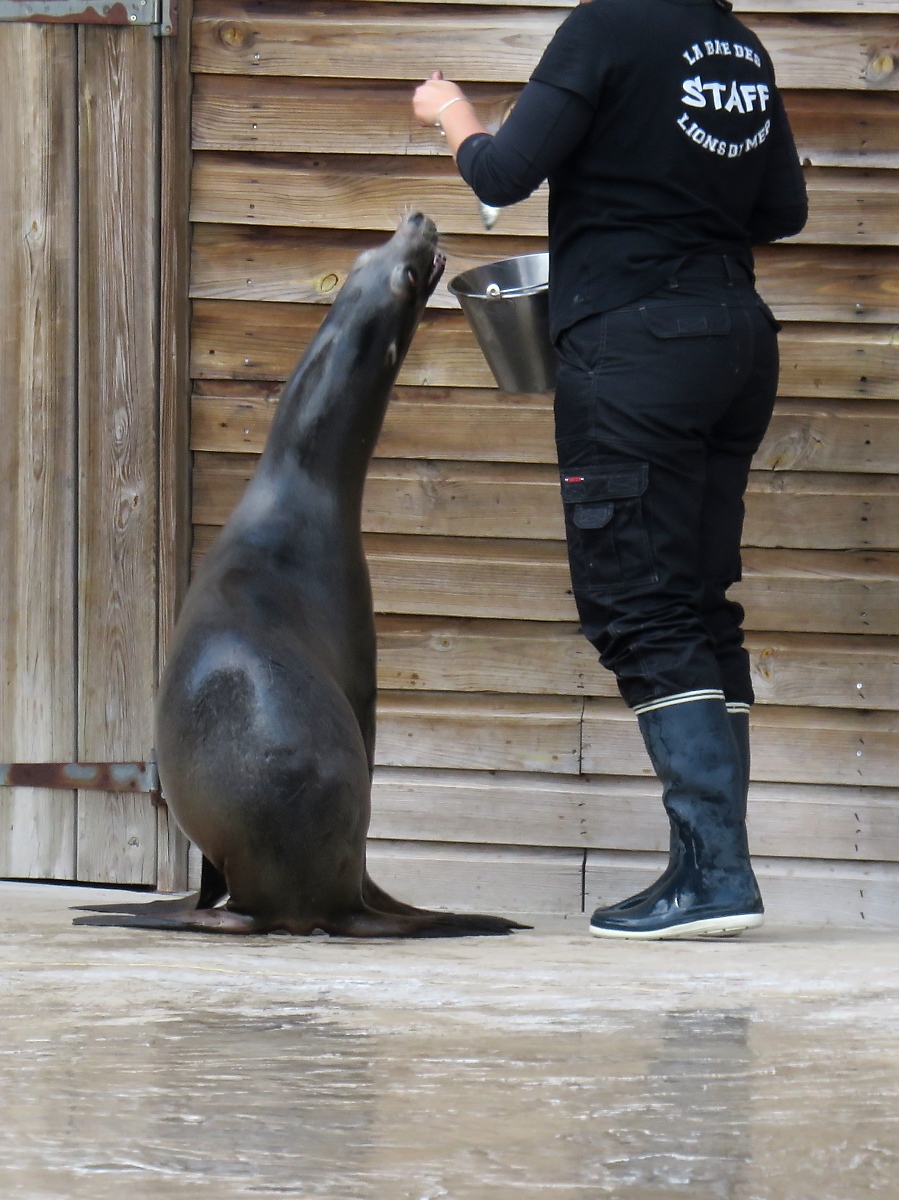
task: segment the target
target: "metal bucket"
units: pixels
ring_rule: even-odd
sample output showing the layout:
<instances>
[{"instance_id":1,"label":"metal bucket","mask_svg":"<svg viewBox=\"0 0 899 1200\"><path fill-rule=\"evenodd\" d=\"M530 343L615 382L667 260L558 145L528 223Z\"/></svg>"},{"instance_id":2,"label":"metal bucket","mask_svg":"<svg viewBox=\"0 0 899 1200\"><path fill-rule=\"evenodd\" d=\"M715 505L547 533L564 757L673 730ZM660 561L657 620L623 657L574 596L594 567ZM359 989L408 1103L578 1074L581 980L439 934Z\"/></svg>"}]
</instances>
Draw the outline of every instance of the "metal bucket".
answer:
<instances>
[{"instance_id":1,"label":"metal bucket","mask_svg":"<svg viewBox=\"0 0 899 1200\"><path fill-rule=\"evenodd\" d=\"M449 284L449 291L457 297L500 388L512 392L534 393L552 391L556 381L556 358L549 334L548 288L549 258L547 252L519 256L474 268L456 276Z\"/></svg>"}]
</instances>

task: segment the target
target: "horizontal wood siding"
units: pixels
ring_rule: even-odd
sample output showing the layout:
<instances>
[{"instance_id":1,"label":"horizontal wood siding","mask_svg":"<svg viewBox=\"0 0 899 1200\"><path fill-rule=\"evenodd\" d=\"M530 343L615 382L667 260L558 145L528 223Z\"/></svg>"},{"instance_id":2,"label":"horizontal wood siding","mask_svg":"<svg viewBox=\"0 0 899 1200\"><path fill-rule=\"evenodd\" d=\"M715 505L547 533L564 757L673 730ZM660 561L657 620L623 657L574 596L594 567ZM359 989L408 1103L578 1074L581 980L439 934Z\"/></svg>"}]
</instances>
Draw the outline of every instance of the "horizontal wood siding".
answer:
<instances>
[{"instance_id":1,"label":"horizontal wood siding","mask_svg":"<svg viewBox=\"0 0 899 1200\"><path fill-rule=\"evenodd\" d=\"M345 2L280 4L198 0L193 23L192 328L191 340L194 562L198 563L250 479L268 432L280 389L361 250L382 240L410 205L435 218L449 262L401 373L368 481L363 520L378 619L381 695L372 834L372 867L385 884L422 903L572 912L640 886L658 870L667 828L636 725L577 627L564 548L549 398L500 392L446 284L459 270L545 246L546 190L504 211L490 234L435 129L419 129L410 115L410 86L436 67L464 83L484 121L500 121L568 8L568 3ZM899 892L899 474L899 14L888 0L744 0L736 8L771 50L807 178L812 216L802 235L757 252L758 286L783 324L781 389L770 430L753 464L747 502L743 581L733 591L747 609L748 645L757 695L750 822L764 885L772 907L850 924L899 923L888 904Z\"/></svg>"}]
</instances>

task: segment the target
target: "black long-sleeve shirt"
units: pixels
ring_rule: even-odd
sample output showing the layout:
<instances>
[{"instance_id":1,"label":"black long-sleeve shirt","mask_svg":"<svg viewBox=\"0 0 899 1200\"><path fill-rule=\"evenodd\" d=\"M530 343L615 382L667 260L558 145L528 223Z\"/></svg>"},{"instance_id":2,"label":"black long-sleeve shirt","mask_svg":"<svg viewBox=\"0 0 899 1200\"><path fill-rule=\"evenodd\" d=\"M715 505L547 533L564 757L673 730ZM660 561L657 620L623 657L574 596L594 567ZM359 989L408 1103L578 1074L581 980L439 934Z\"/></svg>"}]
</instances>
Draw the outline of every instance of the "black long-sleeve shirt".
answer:
<instances>
[{"instance_id":1,"label":"black long-sleeve shirt","mask_svg":"<svg viewBox=\"0 0 899 1200\"><path fill-rule=\"evenodd\" d=\"M518 202L548 177L550 185L551 316L554 335L582 317L630 302L661 285L680 262L697 253L731 252L752 268L751 244L791 235L802 228L808 215L805 188L795 146L768 57L755 35L709 0L594 0L573 10L558 31L508 119L496 135L474 134L458 149L458 169L483 202L497 206Z\"/></svg>"}]
</instances>

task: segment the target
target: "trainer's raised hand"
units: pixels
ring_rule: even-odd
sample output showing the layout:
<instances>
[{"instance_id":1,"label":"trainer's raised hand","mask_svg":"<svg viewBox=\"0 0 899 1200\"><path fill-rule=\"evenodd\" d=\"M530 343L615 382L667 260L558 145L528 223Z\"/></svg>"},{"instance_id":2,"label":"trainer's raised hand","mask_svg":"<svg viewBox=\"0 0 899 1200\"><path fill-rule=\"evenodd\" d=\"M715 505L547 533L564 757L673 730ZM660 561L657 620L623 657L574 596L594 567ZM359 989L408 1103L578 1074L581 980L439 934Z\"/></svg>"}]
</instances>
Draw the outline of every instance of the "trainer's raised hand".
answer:
<instances>
[{"instance_id":1,"label":"trainer's raised hand","mask_svg":"<svg viewBox=\"0 0 899 1200\"><path fill-rule=\"evenodd\" d=\"M444 79L441 72L437 70L432 73L429 79L416 89L413 98L413 111L417 123L422 126L439 126L446 135L449 148L454 156L462 142L473 134L487 132L477 117L472 106L456 83Z\"/></svg>"}]
</instances>

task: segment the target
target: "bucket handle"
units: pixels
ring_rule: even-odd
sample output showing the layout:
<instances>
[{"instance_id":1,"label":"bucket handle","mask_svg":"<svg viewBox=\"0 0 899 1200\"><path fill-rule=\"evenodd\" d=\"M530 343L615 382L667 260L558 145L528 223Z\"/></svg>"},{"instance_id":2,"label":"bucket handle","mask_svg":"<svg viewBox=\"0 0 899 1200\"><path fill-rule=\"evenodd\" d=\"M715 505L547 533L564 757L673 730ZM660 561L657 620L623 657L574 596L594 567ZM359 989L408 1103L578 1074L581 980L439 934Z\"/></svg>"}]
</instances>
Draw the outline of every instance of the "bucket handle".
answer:
<instances>
[{"instance_id":1,"label":"bucket handle","mask_svg":"<svg viewBox=\"0 0 899 1200\"><path fill-rule=\"evenodd\" d=\"M548 284L530 285L503 290L499 284L489 283L485 289L483 298L488 300L511 299L537 294L547 288Z\"/></svg>"}]
</instances>

